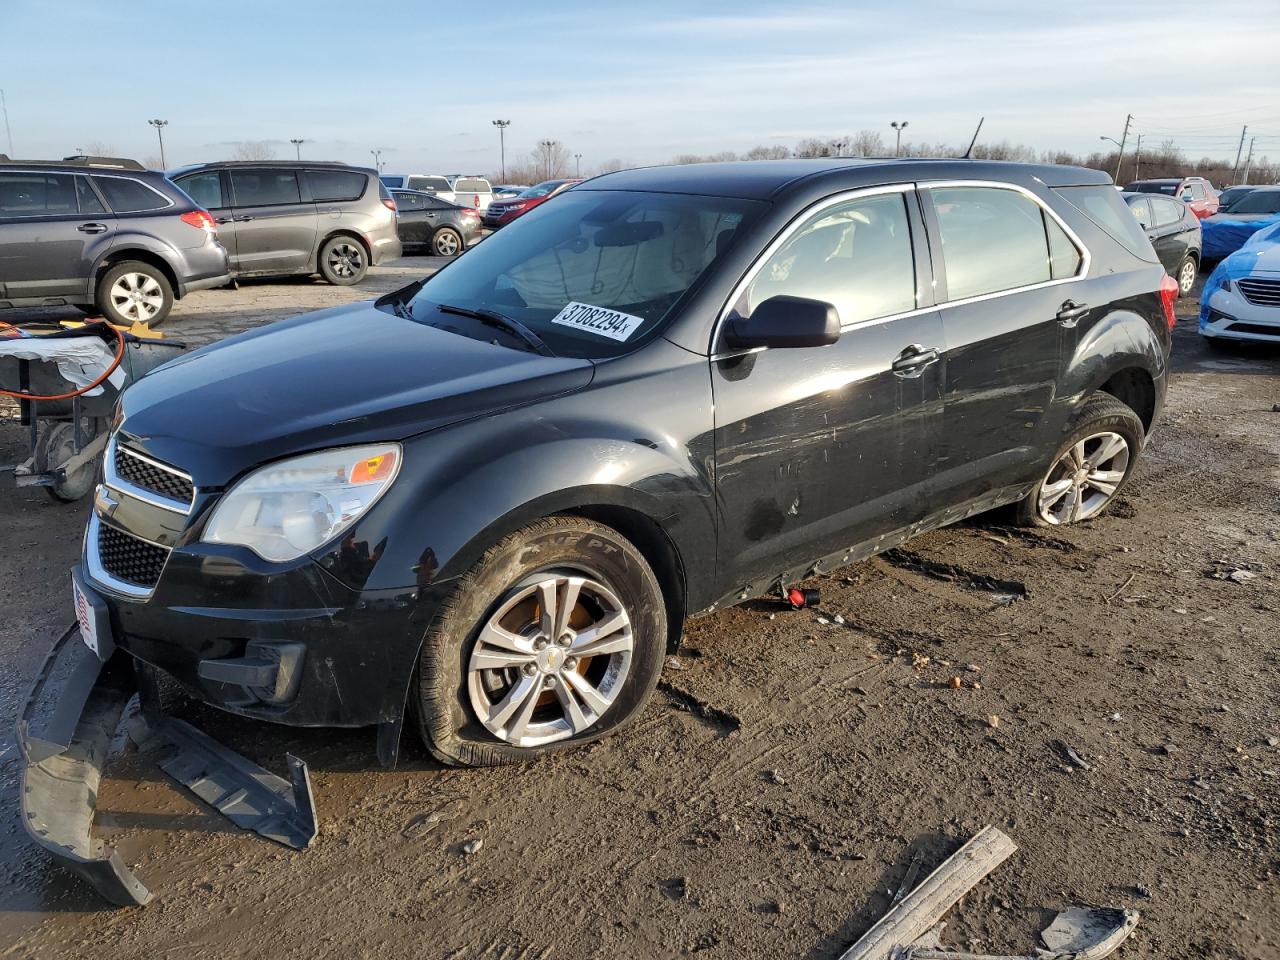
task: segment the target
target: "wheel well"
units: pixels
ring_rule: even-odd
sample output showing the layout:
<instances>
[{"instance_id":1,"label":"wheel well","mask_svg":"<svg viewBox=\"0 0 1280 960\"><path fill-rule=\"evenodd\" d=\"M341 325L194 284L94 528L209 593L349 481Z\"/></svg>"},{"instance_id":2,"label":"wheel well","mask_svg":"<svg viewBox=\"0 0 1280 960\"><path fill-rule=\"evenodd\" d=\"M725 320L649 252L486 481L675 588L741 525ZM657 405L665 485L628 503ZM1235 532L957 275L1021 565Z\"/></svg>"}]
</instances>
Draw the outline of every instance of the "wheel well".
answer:
<instances>
[{"instance_id":1,"label":"wheel well","mask_svg":"<svg viewBox=\"0 0 1280 960\"><path fill-rule=\"evenodd\" d=\"M103 259L94 276L94 288L93 293L96 299L98 286L104 274L118 263L129 261L139 261L157 268L168 280L175 299L181 299L181 291L177 277L171 266L160 256L146 250L134 248L133 249L111 250Z\"/></svg>"},{"instance_id":2,"label":"wheel well","mask_svg":"<svg viewBox=\"0 0 1280 960\"><path fill-rule=\"evenodd\" d=\"M1149 430L1154 416L1156 395L1154 383L1151 377L1146 371L1139 368L1128 368L1117 373L1099 388L1099 392L1107 393L1131 408L1141 420L1145 430Z\"/></svg>"},{"instance_id":3,"label":"wheel well","mask_svg":"<svg viewBox=\"0 0 1280 960\"><path fill-rule=\"evenodd\" d=\"M626 507L614 505L582 506L566 512L586 518L610 527L628 539L642 554L651 566L662 590L666 606L668 626L667 648L672 654L676 651L682 634L686 608L684 567L674 544L658 524L646 515Z\"/></svg>"},{"instance_id":4,"label":"wheel well","mask_svg":"<svg viewBox=\"0 0 1280 960\"><path fill-rule=\"evenodd\" d=\"M316 249L316 262L318 267L320 252L324 247L328 243L335 238L341 236L348 237L357 241L365 252L367 260L372 261L372 253L366 238L355 231L343 229L333 231L325 236Z\"/></svg>"}]
</instances>

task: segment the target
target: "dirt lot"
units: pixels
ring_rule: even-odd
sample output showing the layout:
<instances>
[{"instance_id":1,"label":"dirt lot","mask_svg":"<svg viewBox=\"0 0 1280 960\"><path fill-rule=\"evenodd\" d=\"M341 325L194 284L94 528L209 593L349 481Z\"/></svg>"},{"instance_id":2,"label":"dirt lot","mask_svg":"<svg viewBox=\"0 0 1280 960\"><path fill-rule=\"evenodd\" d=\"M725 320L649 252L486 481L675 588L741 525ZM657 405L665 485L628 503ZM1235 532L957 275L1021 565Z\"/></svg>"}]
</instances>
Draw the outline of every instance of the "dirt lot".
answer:
<instances>
[{"instance_id":1,"label":"dirt lot","mask_svg":"<svg viewBox=\"0 0 1280 960\"><path fill-rule=\"evenodd\" d=\"M0 476L0 712L0 955L4 957L312 957L589 958L593 957L820 958L837 956L884 911L917 852L927 872L988 822L1008 832L1022 849L953 912L945 940L987 953L1026 953L1054 910L1077 903L1135 906L1144 918L1120 958L1280 958L1280 412L1280 352L1244 349L1210 354L1195 333L1193 300L1181 302L1169 404L1132 487L1107 517L1052 536L974 522L926 536L899 552L810 581L822 590L822 610L791 612L759 602L693 621L659 692L633 728L605 742L528 767L466 772L442 770L413 742L395 773L376 768L373 733L275 729L204 711L197 723L280 773L286 749L310 761L322 827L314 847L298 854L239 831L168 781L148 755L123 757L102 790L98 825L159 898L145 909L105 910L86 887L51 867L18 824L18 765L10 722L39 657L70 619L67 570L76 558L87 507L59 505ZM418 275L431 261L407 260L377 270L356 290L289 281L200 293L178 305L168 329L196 343L321 306L384 292ZM986 575L1025 584L1027 597L1009 602L984 587ZM0 462L12 461L24 438L13 424L0 424Z\"/></svg>"}]
</instances>

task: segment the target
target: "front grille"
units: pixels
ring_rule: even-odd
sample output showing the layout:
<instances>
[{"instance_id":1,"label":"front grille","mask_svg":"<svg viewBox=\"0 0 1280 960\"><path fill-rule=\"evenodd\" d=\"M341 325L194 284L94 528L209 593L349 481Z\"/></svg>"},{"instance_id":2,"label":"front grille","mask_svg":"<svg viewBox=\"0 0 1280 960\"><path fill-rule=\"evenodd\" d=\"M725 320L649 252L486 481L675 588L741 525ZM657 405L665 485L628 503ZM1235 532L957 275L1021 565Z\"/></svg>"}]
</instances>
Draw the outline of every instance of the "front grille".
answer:
<instances>
[{"instance_id":1,"label":"front grille","mask_svg":"<svg viewBox=\"0 0 1280 960\"><path fill-rule=\"evenodd\" d=\"M1243 322L1235 322L1230 325L1229 331L1264 336L1280 339L1280 326L1272 326Z\"/></svg>"},{"instance_id":2,"label":"front grille","mask_svg":"<svg viewBox=\"0 0 1280 960\"><path fill-rule=\"evenodd\" d=\"M99 523L97 548L99 562L105 572L115 579L147 589L153 588L158 581L170 551L154 545L103 523Z\"/></svg>"},{"instance_id":3,"label":"front grille","mask_svg":"<svg viewBox=\"0 0 1280 960\"><path fill-rule=\"evenodd\" d=\"M162 468L118 445L115 449L114 468L118 477L133 485L160 495L187 507L191 504L194 494L192 482L188 477Z\"/></svg>"},{"instance_id":4,"label":"front grille","mask_svg":"<svg viewBox=\"0 0 1280 960\"><path fill-rule=\"evenodd\" d=\"M1269 306L1280 306L1280 279L1245 278L1238 280L1237 284L1246 300L1253 304Z\"/></svg>"}]
</instances>

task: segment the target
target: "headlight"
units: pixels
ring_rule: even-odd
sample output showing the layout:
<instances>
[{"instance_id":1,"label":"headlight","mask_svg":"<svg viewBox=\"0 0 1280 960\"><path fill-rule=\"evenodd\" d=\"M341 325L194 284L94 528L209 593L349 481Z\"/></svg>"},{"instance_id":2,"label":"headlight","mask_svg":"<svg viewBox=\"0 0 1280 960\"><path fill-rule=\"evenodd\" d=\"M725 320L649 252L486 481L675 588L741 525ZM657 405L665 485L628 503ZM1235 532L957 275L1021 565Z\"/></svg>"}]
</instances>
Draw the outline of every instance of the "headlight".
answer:
<instances>
[{"instance_id":1,"label":"headlight","mask_svg":"<svg viewBox=\"0 0 1280 960\"><path fill-rule=\"evenodd\" d=\"M218 503L202 537L205 542L244 545L268 561L291 561L335 538L367 511L395 479L401 462L401 447L396 443L334 449L296 457L260 468L236 484Z\"/></svg>"}]
</instances>

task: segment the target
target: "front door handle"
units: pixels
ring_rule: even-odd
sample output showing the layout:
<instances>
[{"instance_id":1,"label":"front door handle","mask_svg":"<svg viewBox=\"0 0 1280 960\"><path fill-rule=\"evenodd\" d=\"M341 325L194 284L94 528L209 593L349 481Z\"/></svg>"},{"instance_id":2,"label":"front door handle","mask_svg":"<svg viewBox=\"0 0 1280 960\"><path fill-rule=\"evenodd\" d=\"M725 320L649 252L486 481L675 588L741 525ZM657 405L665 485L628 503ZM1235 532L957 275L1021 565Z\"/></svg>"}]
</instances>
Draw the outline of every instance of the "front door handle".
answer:
<instances>
[{"instance_id":1,"label":"front door handle","mask_svg":"<svg viewBox=\"0 0 1280 960\"><path fill-rule=\"evenodd\" d=\"M1070 300L1063 302L1056 316L1059 323L1065 328L1074 328L1080 320L1092 309L1087 305Z\"/></svg>"},{"instance_id":2,"label":"front door handle","mask_svg":"<svg viewBox=\"0 0 1280 960\"><path fill-rule=\"evenodd\" d=\"M108 229L107 225L95 222L81 224L77 227L78 231L87 234L98 234L105 233Z\"/></svg>"},{"instance_id":3,"label":"front door handle","mask_svg":"<svg viewBox=\"0 0 1280 960\"><path fill-rule=\"evenodd\" d=\"M922 375L926 368L938 361L940 356L938 348L925 348L919 344L911 344L902 350L892 363L891 368L894 374L901 378L916 378Z\"/></svg>"},{"instance_id":4,"label":"front door handle","mask_svg":"<svg viewBox=\"0 0 1280 960\"><path fill-rule=\"evenodd\" d=\"M235 222L252 222L255 218L251 216L243 216L234 218Z\"/></svg>"}]
</instances>

